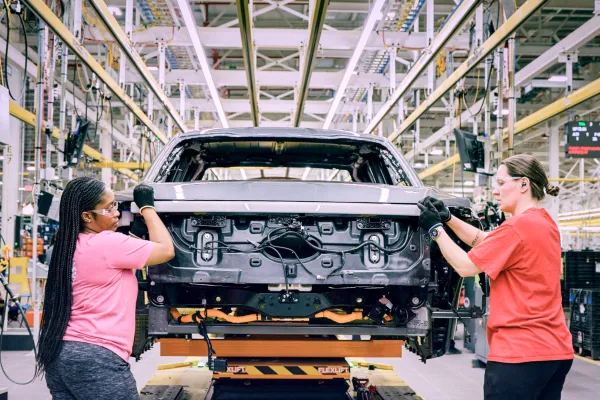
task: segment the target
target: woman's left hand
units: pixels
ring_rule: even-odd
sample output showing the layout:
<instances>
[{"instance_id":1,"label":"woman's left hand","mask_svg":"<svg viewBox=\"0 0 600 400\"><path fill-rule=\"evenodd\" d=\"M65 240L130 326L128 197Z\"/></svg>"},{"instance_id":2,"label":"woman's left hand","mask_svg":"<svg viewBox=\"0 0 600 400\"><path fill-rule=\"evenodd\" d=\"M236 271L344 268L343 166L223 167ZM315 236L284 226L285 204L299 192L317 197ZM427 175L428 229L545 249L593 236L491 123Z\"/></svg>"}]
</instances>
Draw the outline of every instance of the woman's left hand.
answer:
<instances>
[{"instance_id":1,"label":"woman's left hand","mask_svg":"<svg viewBox=\"0 0 600 400\"><path fill-rule=\"evenodd\" d=\"M429 233L432 229L438 226L443 226L440 215L435 206L428 201L424 203L417 203L417 205L421 211L419 219L419 226L424 230Z\"/></svg>"}]
</instances>

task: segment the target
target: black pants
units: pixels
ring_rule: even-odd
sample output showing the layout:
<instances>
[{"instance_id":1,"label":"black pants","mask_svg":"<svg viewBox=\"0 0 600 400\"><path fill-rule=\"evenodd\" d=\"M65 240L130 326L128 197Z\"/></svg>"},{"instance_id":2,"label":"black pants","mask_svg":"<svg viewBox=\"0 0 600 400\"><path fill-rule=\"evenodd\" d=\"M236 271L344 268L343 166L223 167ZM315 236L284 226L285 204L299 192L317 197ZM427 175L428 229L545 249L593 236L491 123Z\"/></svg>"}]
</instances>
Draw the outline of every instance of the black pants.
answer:
<instances>
[{"instance_id":1,"label":"black pants","mask_svg":"<svg viewBox=\"0 0 600 400\"><path fill-rule=\"evenodd\" d=\"M559 361L547 361L512 364L488 361L486 368L484 383L484 392L485 400L511 400L515 399L524 400L560 400L563 386L567 374L572 366L573 360L563 360Z\"/></svg>"}]
</instances>

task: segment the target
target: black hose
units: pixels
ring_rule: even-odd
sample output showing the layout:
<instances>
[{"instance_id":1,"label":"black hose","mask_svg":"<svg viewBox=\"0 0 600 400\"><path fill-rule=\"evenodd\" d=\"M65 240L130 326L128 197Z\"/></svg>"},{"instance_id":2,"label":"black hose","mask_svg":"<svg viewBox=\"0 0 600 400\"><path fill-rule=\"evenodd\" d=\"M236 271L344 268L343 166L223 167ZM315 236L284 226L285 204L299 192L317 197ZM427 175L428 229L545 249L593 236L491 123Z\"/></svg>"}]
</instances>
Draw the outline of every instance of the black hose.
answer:
<instances>
[{"instance_id":1,"label":"black hose","mask_svg":"<svg viewBox=\"0 0 600 400\"><path fill-rule=\"evenodd\" d=\"M6 88L8 89L10 97L15 101L19 101L23 96L25 92L26 83L27 75L28 53L27 31L26 30L24 20L22 15L18 14L19 19L23 32L25 47L25 53L24 70L22 86L21 92L18 98L14 97L10 88L8 77L8 57L10 37L10 10L4 2L7 18L7 32L6 45L4 57L4 77Z\"/></svg>"}]
</instances>

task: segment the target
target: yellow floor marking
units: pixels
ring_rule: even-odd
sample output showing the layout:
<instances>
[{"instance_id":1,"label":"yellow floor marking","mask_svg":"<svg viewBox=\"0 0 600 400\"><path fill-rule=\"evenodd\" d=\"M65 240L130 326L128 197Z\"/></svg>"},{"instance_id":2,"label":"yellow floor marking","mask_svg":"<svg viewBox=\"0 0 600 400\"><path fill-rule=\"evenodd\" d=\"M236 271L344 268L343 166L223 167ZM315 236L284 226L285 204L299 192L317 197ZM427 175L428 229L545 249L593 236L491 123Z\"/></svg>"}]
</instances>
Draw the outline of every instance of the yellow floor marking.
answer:
<instances>
[{"instance_id":1,"label":"yellow floor marking","mask_svg":"<svg viewBox=\"0 0 600 400\"><path fill-rule=\"evenodd\" d=\"M600 361L597 361L587 357L585 357L575 354L575 357L584 361L595 364L596 365L600 365Z\"/></svg>"}]
</instances>

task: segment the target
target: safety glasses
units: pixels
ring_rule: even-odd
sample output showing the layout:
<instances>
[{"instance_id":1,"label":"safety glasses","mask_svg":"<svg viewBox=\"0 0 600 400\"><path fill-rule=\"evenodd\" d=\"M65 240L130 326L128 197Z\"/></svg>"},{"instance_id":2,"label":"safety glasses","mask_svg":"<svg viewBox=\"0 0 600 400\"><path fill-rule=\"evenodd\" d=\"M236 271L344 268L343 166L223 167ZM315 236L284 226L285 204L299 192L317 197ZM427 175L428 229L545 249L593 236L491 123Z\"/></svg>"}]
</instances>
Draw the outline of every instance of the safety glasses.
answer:
<instances>
[{"instance_id":1,"label":"safety glasses","mask_svg":"<svg viewBox=\"0 0 600 400\"><path fill-rule=\"evenodd\" d=\"M119 202L115 201L108 207L108 208L96 210L90 210L90 212L97 214L106 216L107 215L113 215L118 212L118 210Z\"/></svg>"}]
</instances>

